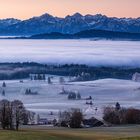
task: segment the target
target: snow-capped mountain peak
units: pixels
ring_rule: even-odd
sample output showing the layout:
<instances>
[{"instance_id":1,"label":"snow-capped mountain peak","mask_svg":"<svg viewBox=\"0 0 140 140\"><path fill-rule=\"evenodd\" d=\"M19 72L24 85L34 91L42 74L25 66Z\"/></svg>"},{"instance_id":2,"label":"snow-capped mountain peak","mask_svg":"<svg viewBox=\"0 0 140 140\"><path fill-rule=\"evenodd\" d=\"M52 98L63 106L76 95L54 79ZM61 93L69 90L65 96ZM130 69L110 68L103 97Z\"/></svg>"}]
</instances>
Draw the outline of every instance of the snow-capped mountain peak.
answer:
<instances>
[{"instance_id":1,"label":"snow-capped mountain peak","mask_svg":"<svg viewBox=\"0 0 140 140\"><path fill-rule=\"evenodd\" d=\"M75 18L79 18L83 17L83 15L77 12L78 13L76 13L71 16Z\"/></svg>"},{"instance_id":2,"label":"snow-capped mountain peak","mask_svg":"<svg viewBox=\"0 0 140 140\"><path fill-rule=\"evenodd\" d=\"M35 17L22 21L14 19L11 18L11 19L0 20L0 33L6 35L6 34L15 35L29 35L47 33L53 32L68 33L72 34L85 30L95 29L102 30L114 31L125 32L133 32L140 33L140 17L138 18L124 18L108 17L104 15L99 14L93 15L89 14L85 15L85 16L79 13L76 13L72 15L69 15L64 18L55 17L47 13L44 14L38 17Z\"/></svg>"},{"instance_id":3,"label":"snow-capped mountain peak","mask_svg":"<svg viewBox=\"0 0 140 140\"><path fill-rule=\"evenodd\" d=\"M22 21L17 19L12 18L8 18L6 19L0 19L0 25L3 26L1 25L6 26L8 26L19 23L20 22Z\"/></svg>"}]
</instances>

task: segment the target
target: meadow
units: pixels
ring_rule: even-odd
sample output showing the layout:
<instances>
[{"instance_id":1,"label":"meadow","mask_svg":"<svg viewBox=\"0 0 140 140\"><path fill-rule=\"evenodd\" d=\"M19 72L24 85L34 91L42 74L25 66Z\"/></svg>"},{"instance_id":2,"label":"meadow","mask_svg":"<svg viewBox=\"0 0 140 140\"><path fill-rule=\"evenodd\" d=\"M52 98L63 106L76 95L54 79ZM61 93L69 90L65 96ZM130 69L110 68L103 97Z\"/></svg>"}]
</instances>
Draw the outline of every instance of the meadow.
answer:
<instances>
[{"instance_id":1,"label":"meadow","mask_svg":"<svg viewBox=\"0 0 140 140\"><path fill-rule=\"evenodd\" d=\"M51 120L58 117L58 114L59 110L64 110L72 108L78 108L82 109L83 113L87 112L90 106L85 104L86 100L75 100L75 101L67 99L67 95L61 95L59 94L64 86L65 91L66 90L73 91L77 91L81 94L82 98L86 98L87 97L92 96L94 100L94 104L92 107L92 113L91 115L101 119L102 115L102 109L106 106L110 105L114 106L116 102L118 102L119 101L122 107L134 107L139 109L140 107L140 101L139 103L140 97L139 90L140 84L136 82L129 80L109 79L105 79L93 81L83 82L66 82L65 84L61 84L57 81L59 81L59 76L55 76L53 79L53 84L49 85L46 81L31 81L28 79L21 83L17 80L13 80L5 81L6 83L6 88L0 87L0 92L1 94L4 89L5 91L5 96L1 95L0 93L0 98L3 99L13 100L17 99L22 101L27 109L41 115L41 117L46 117ZM38 95L25 95L25 93L26 89L30 89L35 92L38 92ZM50 111L54 111L53 112L54 115L50 115ZM95 114L95 108L98 107L98 110ZM3 81L0 81L1 86Z\"/></svg>"},{"instance_id":2,"label":"meadow","mask_svg":"<svg viewBox=\"0 0 140 140\"><path fill-rule=\"evenodd\" d=\"M53 128L44 126L40 127L42 126L37 127L35 126L31 128L31 127L22 128L20 131L5 131L1 130L0 133L0 140L140 140L140 128L139 124L138 126L134 125L136 126L121 126L113 127L105 127L85 129L78 129L60 128Z\"/></svg>"}]
</instances>

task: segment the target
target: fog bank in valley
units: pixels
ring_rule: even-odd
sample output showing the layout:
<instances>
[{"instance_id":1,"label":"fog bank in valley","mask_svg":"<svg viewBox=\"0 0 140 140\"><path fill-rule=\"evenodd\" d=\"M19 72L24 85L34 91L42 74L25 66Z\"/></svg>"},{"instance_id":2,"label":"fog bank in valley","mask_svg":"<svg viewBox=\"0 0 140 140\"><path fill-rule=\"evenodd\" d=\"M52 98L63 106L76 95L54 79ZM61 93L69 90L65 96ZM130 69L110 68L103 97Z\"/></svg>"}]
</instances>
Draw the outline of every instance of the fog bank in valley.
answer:
<instances>
[{"instance_id":1,"label":"fog bank in valley","mask_svg":"<svg viewBox=\"0 0 140 140\"><path fill-rule=\"evenodd\" d=\"M120 41L102 40L98 41L84 40L21 40L1 39L0 42L0 62L28 62L26 61L43 63L64 64L86 64L92 66L135 66L140 67L140 41Z\"/></svg>"}]
</instances>

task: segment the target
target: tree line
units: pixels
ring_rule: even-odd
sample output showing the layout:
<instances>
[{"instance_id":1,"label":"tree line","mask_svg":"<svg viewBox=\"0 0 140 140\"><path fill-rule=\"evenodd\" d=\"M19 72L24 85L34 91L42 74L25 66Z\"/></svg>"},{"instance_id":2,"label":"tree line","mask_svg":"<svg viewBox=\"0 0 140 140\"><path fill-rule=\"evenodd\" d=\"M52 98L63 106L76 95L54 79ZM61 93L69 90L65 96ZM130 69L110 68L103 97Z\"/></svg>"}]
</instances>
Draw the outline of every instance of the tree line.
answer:
<instances>
[{"instance_id":1,"label":"tree line","mask_svg":"<svg viewBox=\"0 0 140 140\"><path fill-rule=\"evenodd\" d=\"M111 123L112 124L140 124L140 111L139 109L131 108L127 108L121 107L119 103L118 104L117 102L115 107L105 107L104 110L104 114L103 119L107 122Z\"/></svg>"},{"instance_id":2,"label":"tree line","mask_svg":"<svg viewBox=\"0 0 140 140\"><path fill-rule=\"evenodd\" d=\"M139 109L131 108L127 108L121 107L119 103L117 102L115 107L105 107L103 111L103 118L104 122L106 122L105 124L118 125L125 124L140 124L140 111ZM100 121L95 118L94 119L94 115L90 118L86 120L84 117L84 115L80 109L72 109L70 110L64 111L59 113L59 120L60 126L64 127L77 128L81 128L84 121L88 121L86 122L91 123L91 126L95 126L95 122L98 122L100 127L102 124L103 126L104 123Z\"/></svg>"},{"instance_id":3,"label":"tree line","mask_svg":"<svg viewBox=\"0 0 140 140\"><path fill-rule=\"evenodd\" d=\"M86 76L86 79L84 78L84 80L94 80L98 79L107 78L128 79L131 79L133 74L136 72L140 72L140 68L119 67L95 67L91 66L74 64L56 65L50 65L34 63L30 63L26 62L28 63L0 63L0 80L12 79L16 79L29 78L30 74L30 73L43 74L48 74L66 76L77 76L77 77L83 73L85 73L89 75L90 76ZM83 78L83 77L80 77L80 79Z\"/></svg>"}]
</instances>

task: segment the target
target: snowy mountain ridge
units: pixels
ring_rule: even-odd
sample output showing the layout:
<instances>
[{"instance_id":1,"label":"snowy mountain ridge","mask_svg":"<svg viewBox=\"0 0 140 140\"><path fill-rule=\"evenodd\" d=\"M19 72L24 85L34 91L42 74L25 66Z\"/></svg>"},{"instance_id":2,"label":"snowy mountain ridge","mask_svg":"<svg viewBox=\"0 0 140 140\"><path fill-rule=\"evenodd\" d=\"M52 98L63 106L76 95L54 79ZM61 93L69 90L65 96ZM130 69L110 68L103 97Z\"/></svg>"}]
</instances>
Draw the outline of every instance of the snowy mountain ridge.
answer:
<instances>
[{"instance_id":1,"label":"snowy mountain ridge","mask_svg":"<svg viewBox=\"0 0 140 140\"><path fill-rule=\"evenodd\" d=\"M124 18L108 17L104 15L99 14L93 15L88 14L84 16L79 13L76 13L72 15L69 15L64 18L55 17L47 13L37 17L33 17L29 19L23 21L11 18L9 19L0 20L0 35L30 35L46 33L57 32L68 34L73 34L81 31L93 29L99 30L116 31L121 32L140 33L140 17L138 18Z\"/></svg>"}]
</instances>

